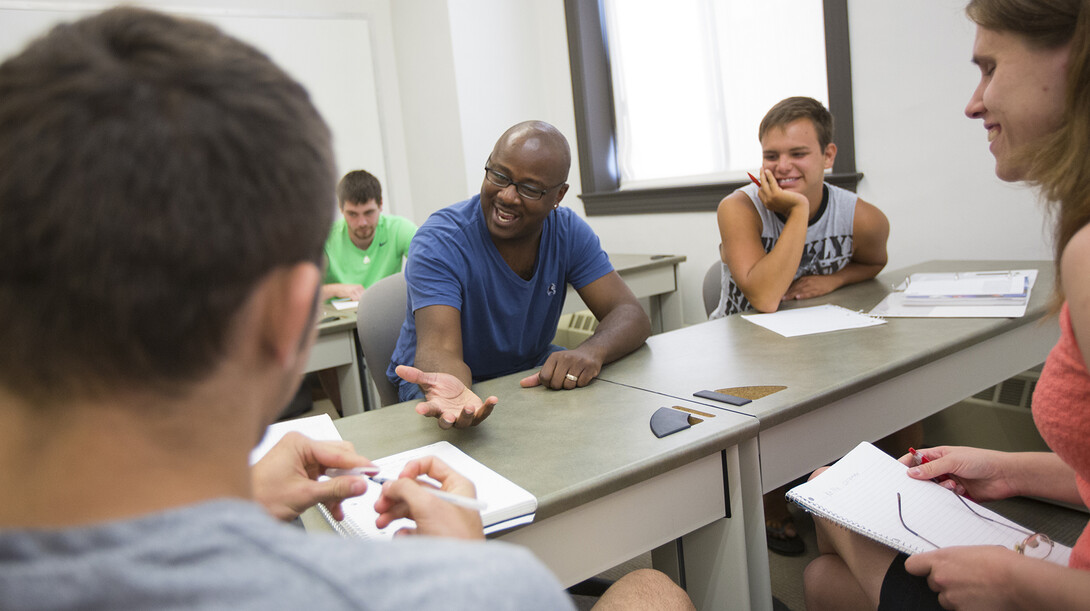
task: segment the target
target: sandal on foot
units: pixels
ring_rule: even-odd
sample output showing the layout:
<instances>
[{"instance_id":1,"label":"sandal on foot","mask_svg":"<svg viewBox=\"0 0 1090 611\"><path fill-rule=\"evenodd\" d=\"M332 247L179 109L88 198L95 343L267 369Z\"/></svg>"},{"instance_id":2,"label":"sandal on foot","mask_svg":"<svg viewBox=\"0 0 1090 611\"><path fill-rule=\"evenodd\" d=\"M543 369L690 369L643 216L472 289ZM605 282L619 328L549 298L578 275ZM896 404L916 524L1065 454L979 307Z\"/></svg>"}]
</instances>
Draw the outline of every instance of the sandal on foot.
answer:
<instances>
[{"instance_id":1,"label":"sandal on foot","mask_svg":"<svg viewBox=\"0 0 1090 611\"><path fill-rule=\"evenodd\" d=\"M795 528L792 518L788 517L783 519L766 519L766 538L768 549L783 556L797 556L805 553L805 544ZM793 536L789 536L787 532L789 528L796 531Z\"/></svg>"}]
</instances>

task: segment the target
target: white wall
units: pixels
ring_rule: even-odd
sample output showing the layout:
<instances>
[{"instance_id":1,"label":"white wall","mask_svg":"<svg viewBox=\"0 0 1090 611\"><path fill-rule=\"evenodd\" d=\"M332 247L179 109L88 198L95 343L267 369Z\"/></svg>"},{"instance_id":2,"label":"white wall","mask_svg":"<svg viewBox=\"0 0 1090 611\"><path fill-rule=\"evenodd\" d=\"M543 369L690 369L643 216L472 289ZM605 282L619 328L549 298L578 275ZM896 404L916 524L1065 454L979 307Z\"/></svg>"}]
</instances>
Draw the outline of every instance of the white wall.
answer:
<instances>
[{"instance_id":1,"label":"white wall","mask_svg":"<svg viewBox=\"0 0 1090 611\"><path fill-rule=\"evenodd\" d=\"M895 268L934 258L993 259L1050 259L1050 247L1044 227L1044 216L1033 192L1024 186L1004 183L994 176L994 164L981 121L965 118L963 111L980 75L970 60L975 27L963 14L963 3L935 0L892 3L855 0L849 2L858 167L865 173L859 194L883 209L891 220L890 265Z\"/></svg>"},{"instance_id":2,"label":"white wall","mask_svg":"<svg viewBox=\"0 0 1090 611\"><path fill-rule=\"evenodd\" d=\"M483 167L496 140L507 128L523 120L540 119L554 124L574 142L575 132L563 7L561 2L537 2L501 0L393 0L392 5L398 65L413 181L415 221L422 222L429 213L478 193L483 177ZM568 178L573 185L579 184L577 168Z\"/></svg>"},{"instance_id":3,"label":"white wall","mask_svg":"<svg viewBox=\"0 0 1090 611\"><path fill-rule=\"evenodd\" d=\"M466 187L463 169L462 134L451 40L451 29L445 2L430 0L397 0L391 4L392 34L396 56L396 70L400 93L408 171L412 188L412 201L402 202L399 214L409 217L419 224L433 211L464 196Z\"/></svg>"},{"instance_id":4,"label":"white wall","mask_svg":"<svg viewBox=\"0 0 1090 611\"><path fill-rule=\"evenodd\" d=\"M960 114L979 76L969 60L974 29L962 13L962 3L945 0L917 0L897 3L849 0L858 168L866 175L859 188L861 196L879 206L891 218L890 270L935 258L993 259L1014 258L1050 258L1049 248L1043 239L1043 216L1032 193L1023 187L1007 185L995 178L983 128ZM573 140L575 135L562 3L494 0L419 0L449 10L466 187L472 192L480 182L480 165L500 131L520 119L548 119ZM698 213L597 217L588 219L609 252L683 253L689 260L681 267L686 322L697 322L705 318L699 292L705 270L717 257L718 235L714 213ZM582 213L577 171L573 171L565 204ZM435 210L443 202L428 202L423 207Z\"/></svg>"},{"instance_id":5,"label":"white wall","mask_svg":"<svg viewBox=\"0 0 1090 611\"><path fill-rule=\"evenodd\" d=\"M246 0L126 0L132 3L210 22L258 47L307 87L313 101L333 130L335 158L340 172L362 167L372 171L383 183L392 211L403 214L397 202L411 202L399 96L388 0L284 0L256 2ZM118 3L112 0L0 0L0 58L8 56L57 22L71 20Z\"/></svg>"}]
</instances>

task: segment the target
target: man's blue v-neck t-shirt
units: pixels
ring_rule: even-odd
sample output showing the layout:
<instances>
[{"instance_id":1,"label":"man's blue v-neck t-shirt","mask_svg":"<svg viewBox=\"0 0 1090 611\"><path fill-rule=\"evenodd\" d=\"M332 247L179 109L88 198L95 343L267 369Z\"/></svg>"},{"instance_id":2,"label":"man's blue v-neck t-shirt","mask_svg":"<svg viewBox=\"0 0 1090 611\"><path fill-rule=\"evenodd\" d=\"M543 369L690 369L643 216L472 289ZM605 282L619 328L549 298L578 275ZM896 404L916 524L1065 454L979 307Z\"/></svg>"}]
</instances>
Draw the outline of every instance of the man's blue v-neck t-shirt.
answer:
<instances>
[{"instance_id":1,"label":"man's blue v-neck t-shirt","mask_svg":"<svg viewBox=\"0 0 1090 611\"><path fill-rule=\"evenodd\" d=\"M577 291L614 270L596 235L582 218L566 207L557 208L545 219L534 274L529 280L521 278L505 262L490 238L478 194L469 199L433 213L418 231L411 244L405 269L408 292L407 312L387 375L396 384L403 383L393 371L398 364L414 364L417 337L413 312L425 307L444 304L460 311L463 343L463 359L472 371L474 382L542 366L549 354L559 348L552 345L569 282Z\"/></svg>"}]
</instances>

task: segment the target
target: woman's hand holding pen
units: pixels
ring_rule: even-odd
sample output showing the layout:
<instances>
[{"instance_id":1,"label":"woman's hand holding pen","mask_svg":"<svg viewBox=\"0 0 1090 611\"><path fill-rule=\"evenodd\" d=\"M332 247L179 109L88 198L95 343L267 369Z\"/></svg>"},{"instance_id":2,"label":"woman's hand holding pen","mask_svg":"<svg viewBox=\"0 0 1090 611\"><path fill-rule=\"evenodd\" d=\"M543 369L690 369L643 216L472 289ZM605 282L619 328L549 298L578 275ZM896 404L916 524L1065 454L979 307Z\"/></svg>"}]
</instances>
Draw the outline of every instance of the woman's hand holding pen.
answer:
<instances>
[{"instance_id":1,"label":"woman's hand holding pen","mask_svg":"<svg viewBox=\"0 0 1090 611\"><path fill-rule=\"evenodd\" d=\"M410 461L397 479L383 484L382 493L374 508L379 515L375 524L380 528L384 528L398 518L408 518L416 521L416 529L401 529L396 535L417 534L475 540L484 539L480 512L459 507L429 493L425 488L429 484L417 481L417 476L426 475L440 482L442 491L472 498L476 496L475 488L471 481L456 472L438 458L429 456Z\"/></svg>"},{"instance_id":2,"label":"woman's hand holding pen","mask_svg":"<svg viewBox=\"0 0 1090 611\"><path fill-rule=\"evenodd\" d=\"M908 473L909 477L922 480L931 479L962 496L970 495L975 501L987 501L1008 498L1018 494L1007 475L1011 472L1011 461L1018 460L1010 453L959 446L941 446L916 451L922 460L916 460L912 454L907 454L899 460L909 466ZM949 476L943 481L938 481L944 476Z\"/></svg>"}]
</instances>

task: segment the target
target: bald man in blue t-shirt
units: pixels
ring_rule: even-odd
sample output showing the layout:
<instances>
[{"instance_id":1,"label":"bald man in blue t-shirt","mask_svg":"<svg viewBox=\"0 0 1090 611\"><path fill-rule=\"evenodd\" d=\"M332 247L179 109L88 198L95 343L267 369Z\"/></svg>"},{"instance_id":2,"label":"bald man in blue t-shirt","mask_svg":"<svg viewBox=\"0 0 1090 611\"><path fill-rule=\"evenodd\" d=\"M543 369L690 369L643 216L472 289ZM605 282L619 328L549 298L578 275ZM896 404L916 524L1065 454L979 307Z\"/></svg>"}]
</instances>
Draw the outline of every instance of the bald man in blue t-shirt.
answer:
<instances>
[{"instance_id":1,"label":"bald man in blue t-shirt","mask_svg":"<svg viewBox=\"0 0 1090 611\"><path fill-rule=\"evenodd\" d=\"M486 419L498 399L492 396L483 401L469 388L474 382L536 367L542 369L521 381L523 387L542 385L555 389L571 389L589 384L604 366L641 346L650 333L650 321L635 296L614 270L591 228L570 209L558 207L568 188L566 180L570 164L570 150L563 134L545 122L524 122L509 129L499 140L486 162L481 194L432 214L417 233L410 248L405 273L408 286L407 312L387 376L398 386L400 399L425 398L416 411L439 420L441 428L473 426ZM593 336L571 351L552 345L569 282L601 323Z\"/></svg>"}]
</instances>

